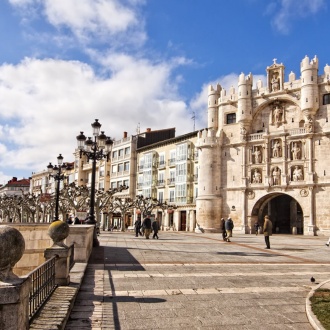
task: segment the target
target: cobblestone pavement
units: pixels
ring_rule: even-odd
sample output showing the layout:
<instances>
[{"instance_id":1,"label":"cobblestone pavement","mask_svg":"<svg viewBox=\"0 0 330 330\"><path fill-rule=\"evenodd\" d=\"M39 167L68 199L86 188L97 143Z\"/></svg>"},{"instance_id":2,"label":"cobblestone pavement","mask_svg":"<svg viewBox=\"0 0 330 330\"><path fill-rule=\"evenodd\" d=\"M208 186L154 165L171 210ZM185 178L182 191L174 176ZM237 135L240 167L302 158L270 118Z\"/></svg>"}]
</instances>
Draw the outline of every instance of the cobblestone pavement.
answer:
<instances>
[{"instance_id":1,"label":"cobblestone pavement","mask_svg":"<svg viewBox=\"0 0 330 330\"><path fill-rule=\"evenodd\" d=\"M255 330L290 329L303 330L313 329L307 318L305 308L306 298L311 289L323 281L330 279L330 248L325 247L326 237L275 235L271 236L271 250L265 250L264 236L246 235L234 235L232 242L223 242L220 234L200 234L181 232L159 232L160 240L135 237L133 233L104 232L99 236L100 247L94 248L82 284L65 330L102 329L225 329ZM310 281L312 276L316 279L315 284Z\"/></svg>"}]
</instances>

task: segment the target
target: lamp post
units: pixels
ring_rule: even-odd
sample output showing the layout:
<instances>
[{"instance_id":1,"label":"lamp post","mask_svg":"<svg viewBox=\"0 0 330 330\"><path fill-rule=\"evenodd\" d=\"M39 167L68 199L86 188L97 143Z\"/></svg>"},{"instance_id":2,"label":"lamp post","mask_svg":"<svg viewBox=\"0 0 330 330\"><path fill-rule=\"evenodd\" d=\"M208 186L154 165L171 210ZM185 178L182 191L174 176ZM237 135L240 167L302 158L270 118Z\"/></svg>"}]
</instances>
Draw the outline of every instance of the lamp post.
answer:
<instances>
[{"instance_id":1,"label":"lamp post","mask_svg":"<svg viewBox=\"0 0 330 330\"><path fill-rule=\"evenodd\" d=\"M91 124L93 130L93 134L94 140L89 136L87 140L85 135L81 131L77 138L78 148L80 151L80 158L85 154L87 158L87 161L92 160L92 176L91 187L90 208L88 218L86 223L96 225L94 208L95 202L95 188L96 166L96 161L105 158L109 161L109 155L110 155L113 142L110 137L105 136L104 131L100 131L101 125L97 119L95 119L95 122ZM94 228L93 245L98 247L99 243L97 239L96 228Z\"/></svg>"},{"instance_id":2,"label":"lamp post","mask_svg":"<svg viewBox=\"0 0 330 330\"><path fill-rule=\"evenodd\" d=\"M65 177L63 173L61 173L62 169L65 170L67 165L63 164L63 157L60 153L58 157L57 156L58 165L53 166L50 162L48 166L47 166L49 177L53 177L56 183L57 180L56 196L55 211L55 216L53 221L52 222L58 221L59 219L59 201L60 185L60 181L64 180Z\"/></svg>"}]
</instances>

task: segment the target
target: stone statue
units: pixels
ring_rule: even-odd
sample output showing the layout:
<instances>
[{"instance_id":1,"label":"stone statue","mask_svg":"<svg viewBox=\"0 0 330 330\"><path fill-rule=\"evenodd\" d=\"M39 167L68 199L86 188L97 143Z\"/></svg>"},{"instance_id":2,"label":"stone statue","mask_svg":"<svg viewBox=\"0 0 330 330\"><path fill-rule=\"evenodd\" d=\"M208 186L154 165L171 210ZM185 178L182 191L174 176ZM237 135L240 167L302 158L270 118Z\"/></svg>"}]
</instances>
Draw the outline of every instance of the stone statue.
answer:
<instances>
[{"instance_id":1,"label":"stone statue","mask_svg":"<svg viewBox=\"0 0 330 330\"><path fill-rule=\"evenodd\" d=\"M292 154L292 159L295 160L301 159L301 151L296 142L293 145L293 146L291 150Z\"/></svg>"},{"instance_id":2,"label":"stone statue","mask_svg":"<svg viewBox=\"0 0 330 330\"><path fill-rule=\"evenodd\" d=\"M261 175L258 169L255 169L254 171L253 178L252 182L255 183L260 183L262 182Z\"/></svg>"},{"instance_id":3,"label":"stone statue","mask_svg":"<svg viewBox=\"0 0 330 330\"><path fill-rule=\"evenodd\" d=\"M277 167L275 167L272 172L273 181L273 185L280 185L280 175L281 173L279 168Z\"/></svg>"},{"instance_id":4,"label":"stone statue","mask_svg":"<svg viewBox=\"0 0 330 330\"><path fill-rule=\"evenodd\" d=\"M271 81L272 92L275 92L279 90L279 77L278 79L277 75L274 74Z\"/></svg>"},{"instance_id":5,"label":"stone statue","mask_svg":"<svg viewBox=\"0 0 330 330\"><path fill-rule=\"evenodd\" d=\"M275 140L275 142L273 146L273 151L272 153L274 158L279 157L280 157L280 144L278 140Z\"/></svg>"},{"instance_id":6,"label":"stone statue","mask_svg":"<svg viewBox=\"0 0 330 330\"><path fill-rule=\"evenodd\" d=\"M282 121L282 116L283 112L282 109L280 109L277 105L276 107L273 111L274 121L274 123L278 124L276 123L281 123Z\"/></svg>"},{"instance_id":7,"label":"stone statue","mask_svg":"<svg viewBox=\"0 0 330 330\"><path fill-rule=\"evenodd\" d=\"M260 149L257 147L256 146L254 153L253 151L255 159L255 163L257 164L261 163L262 160L261 153Z\"/></svg>"},{"instance_id":8,"label":"stone statue","mask_svg":"<svg viewBox=\"0 0 330 330\"><path fill-rule=\"evenodd\" d=\"M299 166L295 166L295 169L294 169L292 177L293 181L298 181L303 180L303 175L302 170Z\"/></svg>"}]
</instances>

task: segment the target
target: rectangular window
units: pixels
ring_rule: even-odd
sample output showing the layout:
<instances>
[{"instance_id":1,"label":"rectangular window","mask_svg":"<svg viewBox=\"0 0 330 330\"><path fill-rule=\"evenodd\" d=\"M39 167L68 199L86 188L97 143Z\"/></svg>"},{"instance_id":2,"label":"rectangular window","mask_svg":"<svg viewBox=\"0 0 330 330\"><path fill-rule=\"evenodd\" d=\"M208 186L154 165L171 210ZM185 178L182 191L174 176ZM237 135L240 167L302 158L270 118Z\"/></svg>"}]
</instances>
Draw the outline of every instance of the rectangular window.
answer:
<instances>
[{"instance_id":1,"label":"rectangular window","mask_svg":"<svg viewBox=\"0 0 330 330\"><path fill-rule=\"evenodd\" d=\"M112 165L112 173L117 173L117 165Z\"/></svg>"},{"instance_id":2,"label":"rectangular window","mask_svg":"<svg viewBox=\"0 0 330 330\"><path fill-rule=\"evenodd\" d=\"M117 158L117 151L113 151L112 156L112 158Z\"/></svg>"},{"instance_id":3,"label":"rectangular window","mask_svg":"<svg viewBox=\"0 0 330 330\"><path fill-rule=\"evenodd\" d=\"M124 186L129 187L129 180L127 179L123 181L124 185Z\"/></svg>"},{"instance_id":4,"label":"rectangular window","mask_svg":"<svg viewBox=\"0 0 330 330\"><path fill-rule=\"evenodd\" d=\"M170 190L169 193L169 202L174 202L175 200L175 191L174 190Z\"/></svg>"},{"instance_id":5,"label":"rectangular window","mask_svg":"<svg viewBox=\"0 0 330 330\"><path fill-rule=\"evenodd\" d=\"M120 149L118 152L118 157L123 157L124 153L124 149Z\"/></svg>"},{"instance_id":6,"label":"rectangular window","mask_svg":"<svg viewBox=\"0 0 330 330\"><path fill-rule=\"evenodd\" d=\"M129 171L129 162L125 162L124 165L124 171Z\"/></svg>"},{"instance_id":7,"label":"rectangular window","mask_svg":"<svg viewBox=\"0 0 330 330\"><path fill-rule=\"evenodd\" d=\"M323 105L325 105L330 104L330 94L324 94L323 97Z\"/></svg>"},{"instance_id":8,"label":"rectangular window","mask_svg":"<svg viewBox=\"0 0 330 330\"><path fill-rule=\"evenodd\" d=\"M115 182L111 182L111 189L115 189L117 187L117 183Z\"/></svg>"},{"instance_id":9,"label":"rectangular window","mask_svg":"<svg viewBox=\"0 0 330 330\"><path fill-rule=\"evenodd\" d=\"M118 172L123 172L124 166L124 165L125 164L121 163L119 164L118 165Z\"/></svg>"},{"instance_id":10,"label":"rectangular window","mask_svg":"<svg viewBox=\"0 0 330 330\"><path fill-rule=\"evenodd\" d=\"M182 145L178 145L176 151L176 161L188 160L187 159L187 144L180 144Z\"/></svg>"},{"instance_id":11,"label":"rectangular window","mask_svg":"<svg viewBox=\"0 0 330 330\"><path fill-rule=\"evenodd\" d=\"M227 118L226 123L229 124L236 123L236 113L229 113L231 114L227 114Z\"/></svg>"},{"instance_id":12,"label":"rectangular window","mask_svg":"<svg viewBox=\"0 0 330 330\"><path fill-rule=\"evenodd\" d=\"M100 177L104 177L105 173L105 169L104 165L102 166L100 166L100 172L99 170L100 174Z\"/></svg>"},{"instance_id":13,"label":"rectangular window","mask_svg":"<svg viewBox=\"0 0 330 330\"><path fill-rule=\"evenodd\" d=\"M152 166L152 153L148 153L150 154L146 154L144 157L144 168L151 168Z\"/></svg>"},{"instance_id":14,"label":"rectangular window","mask_svg":"<svg viewBox=\"0 0 330 330\"><path fill-rule=\"evenodd\" d=\"M130 153L130 147L126 147L125 150L125 155L129 155Z\"/></svg>"},{"instance_id":15,"label":"rectangular window","mask_svg":"<svg viewBox=\"0 0 330 330\"><path fill-rule=\"evenodd\" d=\"M160 154L159 157L159 166L165 166L165 154Z\"/></svg>"},{"instance_id":16,"label":"rectangular window","mask_svg":"<svg viewBox=\"0 0 330 330\"><path fill-rule=\"evenodd\" d=\"M164 195L163 191L159 191L158 194L158 201L162 203L163 201L163 193Z\"/></svg>"}]
</instances>

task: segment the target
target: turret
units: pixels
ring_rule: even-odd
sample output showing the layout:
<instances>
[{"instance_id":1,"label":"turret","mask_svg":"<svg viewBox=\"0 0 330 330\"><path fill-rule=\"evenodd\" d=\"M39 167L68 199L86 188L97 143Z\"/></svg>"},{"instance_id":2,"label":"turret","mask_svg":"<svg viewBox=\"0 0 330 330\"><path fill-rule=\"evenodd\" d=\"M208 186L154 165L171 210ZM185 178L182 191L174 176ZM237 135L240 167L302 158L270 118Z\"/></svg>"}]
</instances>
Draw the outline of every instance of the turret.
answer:
<instances>
[{"instance_id":1,"label":"turret","mask_svg":"<svg viewBox=\"0 0 330 330\"><path fill-rule=\"evenodd\" d=\"M238 84L238 102L237 121L248 125L252 120L252 91L253 77L251 73L250 74L246 76L242 73L241 73L239 77Z\"/></svg>"},{"instance_id":2,"label":"turret","mask_svg":"<svg viewBox=\"0 0 330 330\"><path fill-rule=\"evenodd\" d=\"M220 229L221 206L220 187L220 172L221 164L220 150L214 129L206 129L198 133L198 139L196 145L199 151L199 160L198 191L198 196L196 200L196 220L199 228L206 232L218 232Z\"/></svg>"},{"instance_id":3,"label":"turret","mask_svg":"<svg viewBox=\"0 0 330 330\"><path fill-rule=\"evenodd\" d=\"M318 78L318 60L316 56L310 61L308 56L305 56L301 63L301 109L306 117L315 115L315 114L319 107L319 97L317 80Z\"/></svg>"},{"instance_id":4,"label":"turret","mask_svg":"<svg viewBox=\"0 0 330 330\"><path fill-rule=\"evenodd\" d=\"M221 89L222 89L220 85L218 83L215 90L212 85L209 86L208 93L208 128L210 128L217 129L218 125L218 104L220 96Z\"/></svg>"}]
</instances>

